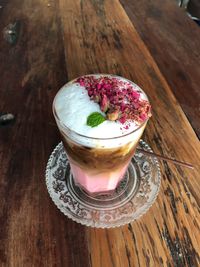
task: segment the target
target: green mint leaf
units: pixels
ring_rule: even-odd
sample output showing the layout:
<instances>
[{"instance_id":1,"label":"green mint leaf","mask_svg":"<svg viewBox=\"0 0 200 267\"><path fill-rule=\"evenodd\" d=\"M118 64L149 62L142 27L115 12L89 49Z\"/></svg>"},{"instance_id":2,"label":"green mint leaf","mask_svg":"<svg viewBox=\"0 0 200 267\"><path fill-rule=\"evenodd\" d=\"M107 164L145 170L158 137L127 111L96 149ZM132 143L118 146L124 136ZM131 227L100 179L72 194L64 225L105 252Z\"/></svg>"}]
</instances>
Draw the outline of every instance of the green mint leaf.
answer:
<instances>
[{"instance_id":1,"label":"green mint leaf","mask_svg":"<svg viewBox=\"0 0 200 267\"><path fill-rule=\"evenodd\" d=\"M94 112L90 114L87 119L87 124L88 126L95 127L102 123L106 120L105 118L101 113L97 112Z\"/></svg>"}]
</instances>

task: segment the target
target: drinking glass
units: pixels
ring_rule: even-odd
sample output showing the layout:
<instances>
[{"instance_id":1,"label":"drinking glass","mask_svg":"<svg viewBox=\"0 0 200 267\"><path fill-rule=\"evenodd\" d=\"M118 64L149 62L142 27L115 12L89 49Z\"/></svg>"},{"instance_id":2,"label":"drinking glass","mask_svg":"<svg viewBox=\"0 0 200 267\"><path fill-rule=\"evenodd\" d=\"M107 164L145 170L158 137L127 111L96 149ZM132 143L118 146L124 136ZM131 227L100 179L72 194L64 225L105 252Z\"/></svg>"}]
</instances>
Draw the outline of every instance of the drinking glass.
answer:
<instances>
[{"instance_id":1,"label":"drinking glass","mask_svg":"<svg viewBox=\"0 0 200 267\"><path fill-rule=\"evenodd\" d=\"M117 136L110 138L95 138L80 134L67 127L60 119L55 108L55 98L53 104L53 112L59 131L60 131L63 143L70 165L74 181L76 185L82 188L90 194L103 194L110 193L115 190L120 181L122 180L142 134L147 124L148 118L146 120L130 133L121 136Z\"/></svg>"}]
</instances>

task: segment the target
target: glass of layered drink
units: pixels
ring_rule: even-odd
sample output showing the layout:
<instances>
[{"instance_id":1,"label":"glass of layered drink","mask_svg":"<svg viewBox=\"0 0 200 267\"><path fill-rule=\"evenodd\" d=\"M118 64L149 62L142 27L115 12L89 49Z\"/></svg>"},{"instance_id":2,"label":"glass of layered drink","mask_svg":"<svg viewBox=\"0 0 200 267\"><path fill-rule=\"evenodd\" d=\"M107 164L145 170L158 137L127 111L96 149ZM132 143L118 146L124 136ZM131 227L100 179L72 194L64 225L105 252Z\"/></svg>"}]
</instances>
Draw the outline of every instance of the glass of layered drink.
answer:
<instances>
[{"instance_id":1,"label":"glass of layered drink","mask_svg":"<svg viewBox=\"0 0 200 267\"><path fill-rule=\"evenodd\" d=\"M53 104L53 111L57 125L60 131L65 149L69 160L74 181L76 185L82 188L90 194L103 194L112 192L123 178L132 157L149 118L151 115L151 108L147 97L143 90L132 82L124 78L118 76L105 74L96 74L92 75L86 75L69 82L60 89L55 97Z\"/></svg>"}]
</instances>

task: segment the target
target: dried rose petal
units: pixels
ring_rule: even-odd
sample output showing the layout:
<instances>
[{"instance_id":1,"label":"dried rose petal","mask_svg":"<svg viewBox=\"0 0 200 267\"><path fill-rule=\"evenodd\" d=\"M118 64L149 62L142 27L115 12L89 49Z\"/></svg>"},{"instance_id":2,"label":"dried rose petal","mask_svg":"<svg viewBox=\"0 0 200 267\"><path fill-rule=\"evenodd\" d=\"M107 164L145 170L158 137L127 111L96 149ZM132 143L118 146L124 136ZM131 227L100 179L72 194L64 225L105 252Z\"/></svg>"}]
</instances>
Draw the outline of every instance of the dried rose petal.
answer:
<instances>
[{"instance_id":1,"label":"dried rose petal","mask_svg":"<svg viewBox=\"0 0 200 267\"><path fill-rule=\"evenodd\" d=\"M126 122L127 118L127 117L128 116L124 115L118 120L123 124Z\"/></svg>"},{"instance_id":2,"label":"dried rose petal","mask_svg":"<svg viewBox=\"0 0 200 267\"><path fill-rule=\"evenodd\" d=\"M140 95L138 92L134 91L133 92L132 90L131 95L134 99L139 99Z\"/></svg>"},{"instance_id":3,"label":"dried rose petal","mask_svg":"<svg viewBox=\"0 0 200 267\"><path fill-rule=\"evenodd\" d=\"M102 85L101 84L97 84L97 88L99 91L102 87Z\"/></svg>"},{"instance_id":4,"label":"dried rose petal","mask_svg":"<svg viewBox=\"0 0 200 267\"><path fill-rule=\"evenodd\" d=\"M145 121L147 118L147 114L143 113L144 114L140 114L140 116L139 116L142 121Z\"/></svg>"}]
</instances>

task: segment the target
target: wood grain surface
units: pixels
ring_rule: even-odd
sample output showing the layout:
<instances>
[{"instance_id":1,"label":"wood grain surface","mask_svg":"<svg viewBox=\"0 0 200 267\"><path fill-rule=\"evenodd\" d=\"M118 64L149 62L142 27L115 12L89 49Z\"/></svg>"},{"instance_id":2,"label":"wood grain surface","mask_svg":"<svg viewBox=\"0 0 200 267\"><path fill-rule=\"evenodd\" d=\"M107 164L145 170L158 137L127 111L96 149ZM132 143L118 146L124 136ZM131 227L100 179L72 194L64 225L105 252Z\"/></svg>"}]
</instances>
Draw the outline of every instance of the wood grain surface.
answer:
<instances>
[{"instance_id":1,"label":"wood grain surface","mask_svg":"<svg viewBox=\"0 0 200 267\"><path fill-rule=\"evenodd\" d=\"M34 0L30 1L8 0L0 11L0 32L3 33L9 23L19 22L19 34L16 44L12 45L7 42L2 33L0 41L0 72L1 76L0 91L0 112L12 112L15 116L15 122L0 127L0 197L0 266L7 267L57 266L104 267L167 266L200 266L199 244L200 236L199 196L200 188L199 168L200 158L200 144L191 126L172 91L162 73L162 68L154 60L155 54L148 50L140 36L140 32L130 19L118 0L72 0L48 1ZM153 115L147 127L144 137L156 153L161 153L179 160L190 162L196 166L195 171L161 162L162 184L158 198L147 214L127 226L109 230L88 228L75 223L60 213L48 195L44 179L45 166L50 153L60 139L58 131L55 127L51 109L53 98L60 87L67 81L83 74L99 72L119 74L134 81L147 92L153 107ZM193 48L188 44L188 52Z\"/></svg>"},{"instance_id":2,"label":"wood grain surface","mask_svg":"<svg viewBox=\"0 0 200 267\"><path fill-rule=\"evenodd\" d=\"M200 27L192 20L188 17L185 11L177 7L176 1L170 0L161 1L157 0L151 1L142 0L138 1L124 0L120 0L130 19L153 57L173 92L178 99L180 104L193 127L198 137L200 138L200 122L199 118L200 110L200 94L199 85L200 69L199 65L200 55Z\"/></svg>"},{"instance_id":3,"label":"wood grain surface","mask_svg":"<svg viewBox=\"0 0 200 267\"><path fill-rule=\"evenodd\" d=\"M197 0L190 0L188 4L188 10L191 15L196 17L199 18L200 18L200 2Z\"/></svg>"}]
</instances>

